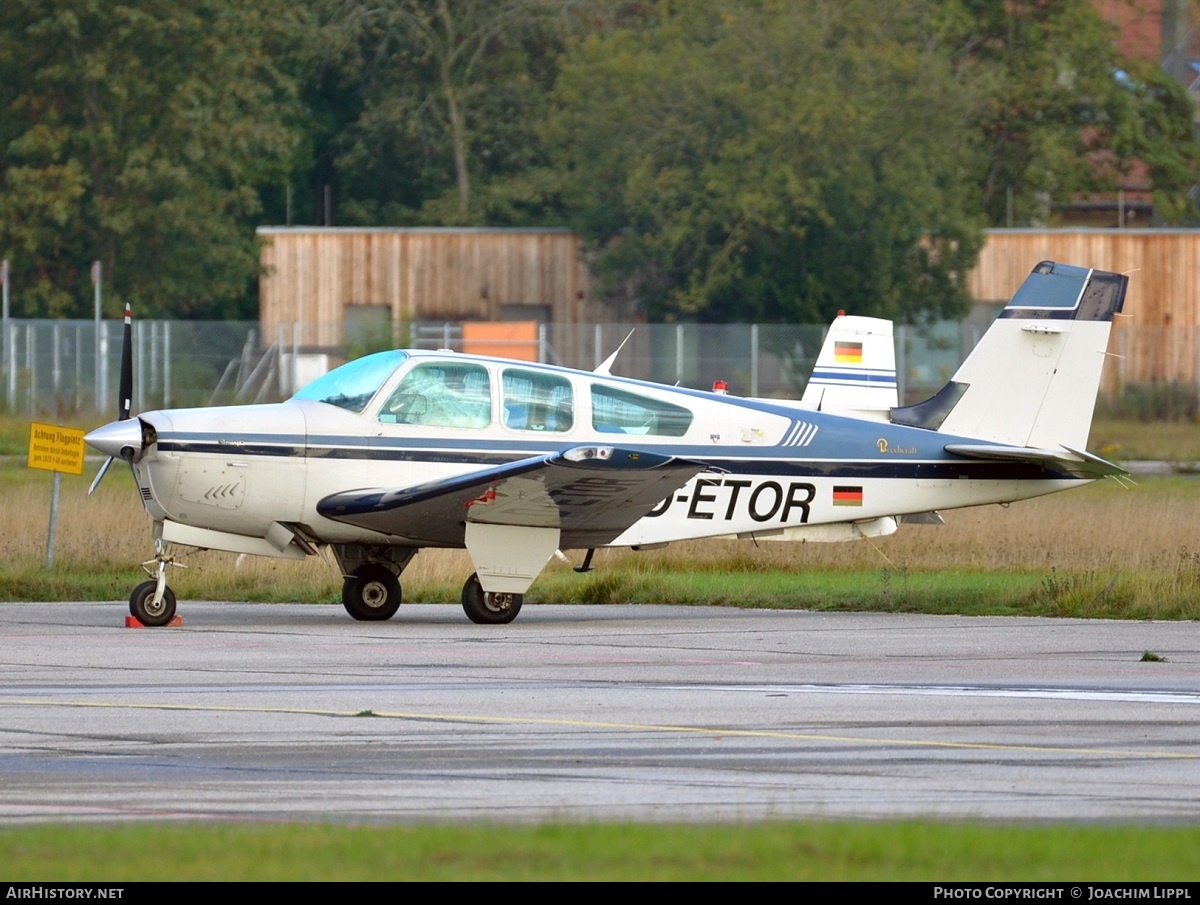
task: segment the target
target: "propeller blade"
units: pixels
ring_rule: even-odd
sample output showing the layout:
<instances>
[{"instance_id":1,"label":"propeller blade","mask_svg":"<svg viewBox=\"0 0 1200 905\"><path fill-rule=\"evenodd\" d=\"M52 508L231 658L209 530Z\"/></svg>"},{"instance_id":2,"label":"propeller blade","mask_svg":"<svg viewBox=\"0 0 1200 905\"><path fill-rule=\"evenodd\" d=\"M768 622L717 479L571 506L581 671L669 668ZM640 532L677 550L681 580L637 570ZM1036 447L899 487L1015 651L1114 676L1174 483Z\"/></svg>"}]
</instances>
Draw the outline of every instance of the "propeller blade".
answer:
<instances>
[{"instance_id":1,"label":"propeller blade","mask_svg":"<svg viewBox=\"0 0 1200 905\"><path fill-rule=\"evenodd\" d=\"M132 345L132 318L130 305L126 304L124 314L123 344L119 380L118 422L131 419L133 384ZM111 437L115 425L111 424L89 433L85 438L89 445L110 453L89 487L88 494L93 494L116 457L113 445L115 441ZM132 464L132 446L127 457L125 446L119 446L121 458L126 459ZM116 431L118 441L128 442L125 431Z\"/></svg>"},{"instance_id":2,"label":"propeller blade","mask_svg":"<svg viewBox=\"0 0 1200 905\"><path fill-rule=\"evenodd\" d=\"M109 456L105 460L91 484L88 491L88 495L91 496L105 475L108 469L114 460L114 456Z\"/></svg>"},{"instance_id":3,"label":"propeller blade","mask_svg":"<svg viewBox=\"0 0 1200 905\"><path fill-rule=\"evenodd\" d=\"M131 416L133 385L132 342L132 322L130 305L126 303L124 315L124 328L119 390L119 405L118 420L128 420Z\"/></svg>"}]
</instances>

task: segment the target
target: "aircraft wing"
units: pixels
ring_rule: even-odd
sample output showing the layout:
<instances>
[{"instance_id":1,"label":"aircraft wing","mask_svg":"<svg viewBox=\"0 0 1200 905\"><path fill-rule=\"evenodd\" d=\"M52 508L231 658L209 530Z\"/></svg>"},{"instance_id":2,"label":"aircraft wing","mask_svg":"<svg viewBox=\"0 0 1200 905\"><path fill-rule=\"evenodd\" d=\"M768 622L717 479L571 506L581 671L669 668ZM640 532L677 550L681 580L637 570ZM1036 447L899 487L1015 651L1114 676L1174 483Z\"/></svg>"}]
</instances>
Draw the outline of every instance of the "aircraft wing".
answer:
<instances>
[{"instance_id":1,"label":"aircraft wing","mask_svg":"<svg viewBox=\"0 0 1200 905\"><path fill-rule=\"evenodd\" d=\"M944 446L945 452L970 458L993 459L1032 463L1048 468L1055 468L1077 477L1088 478L1099 478L1109 476L1127 476L1129 471L1119 466L1091 453L1065 446L1058 450L1030 448L985 444L955 443Z\"/></svg>"},{"instance_id":2,"label":"aircraft wing","mask_svg":"<svg viewBox=\"0 0 1200 905\"><path fill-rule=\"evenodd\" d=\"M412 487L353 490L330 495L319 502L316 510L325 517L371 530L429 544L462 544L466 522L532 527L559 527L564 547L592 546L610 542L707 466L700 462L645 451L606 446L583 446L518 461Z\"/></svg>"}]
</instances>

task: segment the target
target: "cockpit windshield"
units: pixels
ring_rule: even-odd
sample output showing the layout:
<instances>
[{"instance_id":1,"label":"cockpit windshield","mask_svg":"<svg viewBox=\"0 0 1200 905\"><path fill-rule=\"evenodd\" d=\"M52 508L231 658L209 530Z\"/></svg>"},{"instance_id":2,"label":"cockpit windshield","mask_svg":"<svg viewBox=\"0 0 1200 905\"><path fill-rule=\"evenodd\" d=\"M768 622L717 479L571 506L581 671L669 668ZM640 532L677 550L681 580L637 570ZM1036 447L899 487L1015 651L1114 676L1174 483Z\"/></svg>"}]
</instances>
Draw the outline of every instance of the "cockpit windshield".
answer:
<instances>
[{"instance_id":1,"label":"cockpit windshield","mask_svg":"<svg viewBox=\"0 0 1200 905\"><path fill-rule=\"evenodd\" d=\"M294 394L292 398L322 402L360 414L378 390L408 357L407 352L395 350L376 353L345 364L316 379Z\"/></svg>"}]
</instances>

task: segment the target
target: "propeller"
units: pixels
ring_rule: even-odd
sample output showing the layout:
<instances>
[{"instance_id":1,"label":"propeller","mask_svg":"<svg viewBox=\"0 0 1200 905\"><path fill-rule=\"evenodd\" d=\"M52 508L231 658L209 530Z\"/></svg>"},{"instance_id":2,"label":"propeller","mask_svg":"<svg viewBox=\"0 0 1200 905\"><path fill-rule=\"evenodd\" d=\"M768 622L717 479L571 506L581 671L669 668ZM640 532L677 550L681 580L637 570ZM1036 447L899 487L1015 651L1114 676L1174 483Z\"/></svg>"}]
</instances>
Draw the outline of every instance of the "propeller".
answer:
<instances>
[{"instance_id":1,"label":"propeller","mask_svg":"<svg viewBox=\"0 0 1200 905\"><path fill-rule=\"evenodd\" d=\"M132 342L132 321L130 304L125 305L122 354L119 384L118 419L85 435L85 442L108 455L90 486L88 493L92 494L100 483L115 458L119 457L132 463L133 457L141 445L141 425L134 423L130 425L133 387Z\"/></svg>"}]
</instances>

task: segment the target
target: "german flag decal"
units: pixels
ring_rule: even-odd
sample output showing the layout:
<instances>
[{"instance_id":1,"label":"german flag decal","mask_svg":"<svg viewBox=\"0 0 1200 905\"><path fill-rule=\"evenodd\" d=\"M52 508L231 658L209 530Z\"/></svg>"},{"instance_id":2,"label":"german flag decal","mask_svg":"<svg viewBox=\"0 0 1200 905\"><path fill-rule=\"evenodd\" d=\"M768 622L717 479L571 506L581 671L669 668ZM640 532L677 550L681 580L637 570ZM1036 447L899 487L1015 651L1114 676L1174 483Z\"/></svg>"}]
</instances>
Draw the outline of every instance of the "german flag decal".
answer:
<instances>
[{"instance_id":1,"label":"german flag decal","mask_svg":"<svg viewBox=\"0 0 1200 905\"><path fill-rule=\"evenodd\" d=\"M862 342L845 342L835 341L834 358L836 363L857 364L861 364L863 360L862 353Z\"/></svg>"},{"instance_id":2,"label":"german flag decal","mask_svg":"<svg viewBox=\"0 0 1200 905\"><path fill-rule=\"evenodd\" d=\"M833 491L833 506L848 506L857 507L862 506L863 498L862 486L834 486Z\"/></svg>"}]
</instances>

